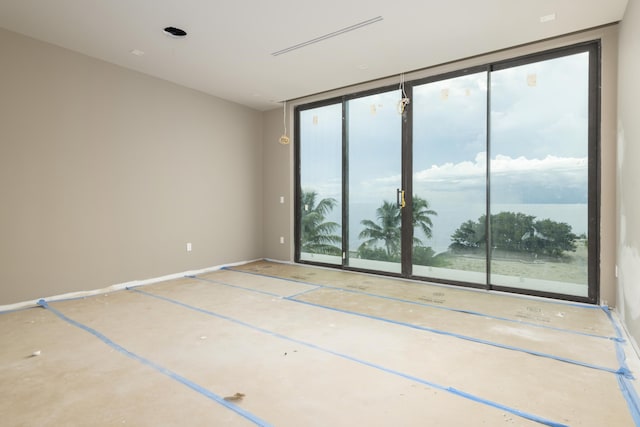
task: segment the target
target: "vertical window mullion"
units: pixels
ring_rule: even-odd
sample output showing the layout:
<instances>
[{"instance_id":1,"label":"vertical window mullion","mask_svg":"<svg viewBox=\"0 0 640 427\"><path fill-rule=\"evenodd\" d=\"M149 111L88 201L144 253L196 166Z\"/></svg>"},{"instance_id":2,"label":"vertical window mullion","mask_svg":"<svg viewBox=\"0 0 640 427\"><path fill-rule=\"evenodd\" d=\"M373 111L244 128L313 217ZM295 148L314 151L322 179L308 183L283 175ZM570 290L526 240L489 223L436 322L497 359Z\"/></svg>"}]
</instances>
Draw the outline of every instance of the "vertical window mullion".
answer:
<instances>
[{"instance_id":1,"label":"vertical window mullion","mask_svg":"<svg viewBox=\"0 0 640 427\"><path fill-rule=\"evenodd\" d=\"M346 267L349 263L349 212L348 208L349 204L349 162L348 158L349 142L347 130L348 116L348 104L344 98L341 100L342 110L342 231L342 267Z\"/></svg>"},{"instance_id":2,"label":"vertical window mullion","mask_svg":"<svg viewBox=\"0 0 640 427\"><path fill-rule=\"evenodd\" d=\"M413 217L412 213L413 205L413 170L412 149L413 143L412 136L413 117L411 104L409 103L404 108L402 120L402 184L407 204L402 213L402 272L404 276L412 276L413 228ZM411 100L413 96L413 88L410 84L405 87L406 96Z\"/></svg>"},{"instance_id":3,"label":"vertical window mullion","mask_svg":"<svg viewBox=\"0 0 640 427\"><path fill-rule=\"evenodd\" d=\"M486 126L486 175L485 179L486 195L485 237L486 253L486 281L485 286L487 290L491 290L491 264L492 254L491 213L491 155L491 76L492 68L488 66L487 73L487 95Z\"/></svg>"},{"instance_id":4,"label":"vertical window mullion","mask_svg":"<svg viewBox=\"0 0 640 427\"><path fill-rule=\"evenodd\" d=\"M588 281L589 285L588 294L590 302L598 303L600 297L599 286L600 266L599 262L600 244L600 212L601 176L600 163L601 159L600 150L600 89L601 85L600 66L601 57L600 42L591 46L589 50L589 164L589 190L588 201L589 221L587 230L588 236Z\"/></svg>"}]
</instances>

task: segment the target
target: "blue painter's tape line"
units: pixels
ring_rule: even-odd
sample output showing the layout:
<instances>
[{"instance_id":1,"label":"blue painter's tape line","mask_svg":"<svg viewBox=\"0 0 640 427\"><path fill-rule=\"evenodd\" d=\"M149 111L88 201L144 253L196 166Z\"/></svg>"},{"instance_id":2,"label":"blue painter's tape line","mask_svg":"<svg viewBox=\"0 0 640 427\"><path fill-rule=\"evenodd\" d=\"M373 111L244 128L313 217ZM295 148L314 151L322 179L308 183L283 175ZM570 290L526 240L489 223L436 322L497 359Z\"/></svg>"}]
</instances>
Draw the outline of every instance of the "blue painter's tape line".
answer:
<instances>
[{"instance_id":1,"label":"blue painter's tape line","mask_svg":"<svg viewBox=\"0 0 640 427\"><path fill-rule=\"evenodd\" d=\"M448 392L457 396L505 411L522 418L530 420L551 427L568 427L567 425L549 420L545 418L532 414L495 402L458 390L452 387L447 387L398 371L342 353L332 350L304 341L287 336L261 327L255 326L240 320L181 302L170 298L136 289L132 291L198 312L231 322L271 336L301 345L370 367L437 389Z\"/></svg>"},{"instance_id":2,"label":"blue painter's tape line","mask_svg":"<svg viewBox=\"0 0 640 427\"><path fill-rule=\"evenodd\" d=\"M228 267L223 267L222 269L239 273L279 279L314 286L318 285L309 282L272 275ZM597 305L582 303L577 303L565 301L553 300L545 300L544 303L588 309L600 309ZM420 283L416 281L413 281L409 283L421 286L447 287L447 285L439 284L440 283L426 282ZM527 297L511 294L510 297L525 300Z\"/></svg>"},{"instance_id":3,"label":"blue painter's tape line","mask_svg":"<svg viewBox=\"0 0 640 427\"><path fill-rule=\"evenodd\" d=\"M431 328L393 320L380 317L331 307L305 301L286 298L288 300L316 307L343 313L371 319L433 333L440 335L447 336L468 341L512 351L516 351L536 356L576 365L588 368L616 374L620 373L619 369L615 369L561 357L550 354L513 346L506 345L477 338Z\"/></svg>"},{"instance_id":4,"label":"blue painter's tape line","mask_svg":"<svg viewBox=\"0 0 640 427\"><path fill-rule=\"evenodd\" d=\"M630 372L626 364L626 356L622 344L626 342L623 336L622 330L617 323L613 317L611 312L607 306L601 306L602 310L604 311L612 325L619 339L616 345L616 352L617 358L623 370L624 370L630 374L625 376L627 376L627 378L634 379Z\"/></svg>"},{"instance_id":5,"label":"blue painter's tape line","mask_svg":"<svg viewBox=\"0 0 640 427\"><path fill-rule=\"evenodd\" d=\"M224 282L221 281L196 277L196 279L202 281L234 288L239 289L245 290L261 294L267 295L272 297L283 298L283 296L278 294L266 291L258 290L251 288L245 287Z\"/></svg>"},{"instance_id":6,"label":"blue painter's tape line","mask_svg":"<svg viewBox=\"0 0 640 427\"><path fill-rule=\"evenodd\" d=\"M322 286L328 289L333 289L356 294L364 295L376 298L400 302L420 306L453 312L471 315L523 325L566 333L594 338L618 341L619 337L612 337L587 333L579 331L571 330L539 324L531 322L523 321L496 316L470 310L458 309L447 307L398 298L374 294L366 292L329 286Z\"/></svg>"},{"instance_id":7,"label":"blue painter's tape line","mask_svg":"<svg viewBox=\"0 0 640 427\"><path fill-rule=\"evenodd\" d=\"M547 358L558 361L615 374L623 375L628 378L633 378L630 372L623 367L616 369L592 364L585 362L527 349L498 343L473 337L440 330L385 318L331 307L296 299L295 296L284 297L289 301L300 303L347 314L359 316L402 326L465 340L481 344L488 345L508 350L521 352L540 357ZM361 292L319 285L327 289L333 289L387 299L405 302L391 297L384 297ZM241 287L240 288L254 291L254 290Z\"/></svg>"},{"instance_id":8,"label":"blue painter's tape line","mask_svg":"<svg viewBox=\"0 0 640 427\"><path fill-rule=\"evenodd\" d=\"M280 298L293 298L316 290L322 287L317 285L317 287L300 292L292 295L286 296L278 294L247 287L237 285L217 280L207 279L196 277L194 277L198 280L230 287L245 290L252 292L263 294Z\"/></svg>"},{"instance_id":9,"label":"blue painter's tape line","mask_svg":"<svg viewBox=\"0 0 640 427\"><path fill-rule=\"evenodd\" d=\"M281 277L273 275L248 271L240 270L228 267L221 268L224 270L251 275L270 278L282 280L300 284L310 286L323 286L316 284L296 279Z\"/></svg>"},{"instance_id":10,"label":"blue painter's tape line","mask_svg":"<svg viewBox=\"0 0 640 427\"><path fill-rule=\"evenodd\" d=\"M623 346L623 341L616 343L616 352L618 361L627 375L619 375L617 379L621 391L627 403L630 412L636 426L640 426L640 400L631 381L632 381L634 377L626 365L626 357ZM621 328L613 317L612 313L606 305L600 306L609 319L619 338L623 339L623 333Z\"/></svg>"},{"instance_id":11,"label":"blue painter's tape line","mask_svg":"<svg viewBox=\"0 0 640 427\"><path fill-rule=\"evenodd\" d=\"M225 400L220 396L176 373L153 362L137 354L130 351L116 343L100 332L75 320L68 317L58 310L52 307L43 299L38 301L38 305L50 311L63 320L93 335L112 348L133 359L147 366L172 379L177 381L204 396L226 407L259 426L270 427L271 425L238 406Z\"/></svg>"},{"instance_id":12,"label":"blue painter's tape line","mask_svg":"<svg viewBox=\"0 0 640 427\"><path fill-rule=\"evenodd\" d=\"M614 319L611 312L608 307L603 305L604 306L601 306L602 310L605 312L611 323L616 333L617 337L621 338L622 339L623 338L623 334L621 329L618 325L616 321Z\"/></svg>"},{"instance_id":13,"label":"blue painter's tape line","mask_svg":"<svg viewBox=\"0 0 640 427\"><path fill-rule=\"evenodd\" d=\"M504 406L498 403L490 402L490 403L478 400L478 398L465 392L452 388L448 388L448 390L454 393L472 400L475 400L485 404L496 408L502 410L507 410ZM554 422L540 418L537 419L533 418L527 418L544 425L559 427L563 426L568 427L567 425L560 423Z\"/></svg>"},{"instance_id":14,"label":"blue painter's tape line","mask_svg":"<svg viewBox=\"0 0 640 427\"><path fill-rule=\"evenodd\" d=\"M619 375L618 379L618 383L620 388L629 408L632 417L636 426L640 426L640 401L633 385L629 380Z\"/></svg>"},{"instance_id":15,"label":"blue painter's tape line","mask_svg":"<svg viewBox=\"0 0 640 427\"><path fill-rule=\"evenodd\" d=\"M380 295L343 288L325 285L315 284L294 279L284 278L272 275L234 269L226 267L224 269L238 273L265 277L283 280L313 286L318 286L323 288L339 290L384 299L393 300L436 309L472 315L535 327L563 332L571 334L586 336L596 338L616 341L620 338L593 334L567 329L553 327L536 323L517 320L496 316L470 310L460 309L425 303ZM565 305L574 306L582 308L598 308L597 306L589 305L584 305L565 303L560 304Z\"/></svg>"},{"instance_id":16,"label":"blue painter's tape line","mask_svg":"<svg viewBox=\"0 0 640 427\"><path fill-rule=\"evenodd\" d=\"M292 295L290 295L286 298L293 299L303 295L316 291L316 290L324 288L323 286L318 286L315 288L306 290Z\"/></svg>"}]
</instances>

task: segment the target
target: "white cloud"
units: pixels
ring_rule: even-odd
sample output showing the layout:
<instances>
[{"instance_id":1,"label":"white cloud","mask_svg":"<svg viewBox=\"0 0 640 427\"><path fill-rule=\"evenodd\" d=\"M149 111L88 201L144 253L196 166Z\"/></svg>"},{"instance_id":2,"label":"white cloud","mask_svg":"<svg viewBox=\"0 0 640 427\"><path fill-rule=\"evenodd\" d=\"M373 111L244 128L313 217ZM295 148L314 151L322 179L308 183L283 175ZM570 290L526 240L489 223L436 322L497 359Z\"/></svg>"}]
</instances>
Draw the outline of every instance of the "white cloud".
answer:
<instances>
[{"instance_id":1,"label":"white cloud","mask_svg":"<svg viewBox=\"0 0 640 427\"><path fill-rule=\"evenodd\" d=\"M530 159L523 156L515 158L503 155L497 155L491 162L490 166L492 175L544 173L579 173L582 177L587 166L588 158L562 157L549 155L542 159ZM414 182L422 182L427 183L440 182L475 181L479 178L484 178L486 174L486 152L479 152L473 161L464 161L457 163L447 163L440 165L433 165L428 169L416 172L414 176ZM384 178L377 181L384 182L389 178Z\"/></svg>"},{"instance_id":2,"label":"white cloud","mask_svg":"<svg viewBox=\"0 0 640 427\"><path fill-rule=\"evenodd\" d=\"M491 161L491 169L492 187L497 190L496 197L545 199L564 200L575 198L579 198L583 194L586 198L588 157L564 157L549 155L543 158L512 157L504 155L496 155ZM414 172L414 192L428 193L443 192L447 193L468 191L484 193L486 181L486 152L479 152L473 161L449 162ZM384 192L391 192L390 188L398 185L400 178L399 174L366 181L356 185L363 195Z\"/></svg>"},{"instance_id":3,"label":"white cloud","mask_svg":"<svg viewBox=\"0 0 640 427\"><path fill-rule=\"evenodd\" d=\"M547 155L544 159L529 159L523 156L512 158L508 156L498 155L491 162L491 171L493 174L545 172L553 173L562 172L583 172L587 166L588 159L585 157L581 158L569 157L559 157L551 155Z\"/></svg>"},{"instance_id":4,"label":"white cloud","mask_svg":"<svg viewBox=\"0 0 640 427\"><path fill-rule=\"evenodd\" d=\"M414 182L455 182L470 181L477 182L479 178L483 179L486 174L486 152L481 152L476 155L474 161L465 161L457 163L448 162L441 165L432 165L430 168L414 173Z\"/></svg>"}]
</instances>

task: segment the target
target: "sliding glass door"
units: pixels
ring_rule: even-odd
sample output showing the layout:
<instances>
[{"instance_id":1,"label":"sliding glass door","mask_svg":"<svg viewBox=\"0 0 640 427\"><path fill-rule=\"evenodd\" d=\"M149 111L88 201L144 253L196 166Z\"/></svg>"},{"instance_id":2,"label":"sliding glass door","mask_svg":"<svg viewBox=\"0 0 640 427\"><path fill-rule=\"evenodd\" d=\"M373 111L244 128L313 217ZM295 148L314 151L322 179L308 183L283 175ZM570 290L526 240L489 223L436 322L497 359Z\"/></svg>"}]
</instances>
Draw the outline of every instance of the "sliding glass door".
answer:
<instances>
[{"instance_id":1,"label":"sliding glass door","mask_svg":"<svg viewBox=\"0 0 640 427\"><path fill-rule=\"evenodd\" d=\"M297 173L296 260L446 283L595 302L598 296L598 107L599 44L585 44L410 82L402 82L401 87L346 96L323 103L296 108Z\"/></svg>"},{"instance_id":2,"label":"sliding glass door","mask_svg":"<svg viewBox=\"0 0 640 427\"><path fill-rule=\"evenodd\" d=\"M485 228L481 218L486 214L487 172L487 74L486 70L413 86L413 208L415 223L413 241L413 275L417 276L472 283L483 285L486 281L486 261Z\"/></svg>"},{"instance_id":3,"label":"sliding glass door","mask_svg":"<svg viewBox=\"0 0 640 427\"><path fill-rule=\"evenodd\" d=\"M298 113L297 122L298 136L305 144L300 144L297 152L300 175L297 198L298 234L297 250L299 260L341 265L342 260L342 108L340 102L303 110Z\"/></svg>"},{"instance_id":4,"label":"sliding glass door","mask_svg":"<svg viewBox=\"0 0 640 427\"><path fill-rule=\"evenodd\" d=\"M491 75L491 158L490 163L491 201L490 209L491 247L490 283L494 285L586 297L588 293L589 190L589 51L566 56L515 64L508 63L496 68Z\"/></svg>"},{"instance_id":5,"label":"sliding glass door","mask_svg":"<svg viewBox=\"0 0 640 427\"><path fill-rule=\"evenodd\" d=\"M347 123L346 128L348 163L348 183L346 190L348 197L349 238L346 265L361 269L401 273L402 203L401 183L402 163L401 116L396 108L401 93L397 90L351 99L346 102Z\"/></svg>"}]
</instances>

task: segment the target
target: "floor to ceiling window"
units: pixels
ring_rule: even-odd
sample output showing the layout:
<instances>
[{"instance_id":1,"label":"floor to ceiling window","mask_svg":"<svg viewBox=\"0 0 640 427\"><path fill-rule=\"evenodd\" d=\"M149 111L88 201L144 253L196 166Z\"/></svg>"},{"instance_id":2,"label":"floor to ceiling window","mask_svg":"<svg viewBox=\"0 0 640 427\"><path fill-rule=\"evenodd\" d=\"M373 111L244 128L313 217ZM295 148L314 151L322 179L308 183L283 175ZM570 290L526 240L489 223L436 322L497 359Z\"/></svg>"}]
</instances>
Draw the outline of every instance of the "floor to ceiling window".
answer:
<instances>
[{"instance_id":1,"label":"floor to ceiling window","mask_svg":"<svg viewBox=\"0 0 640 427\"><path fill-rule=\"evenodd\" d=\"M397 203L397 191L401 186L401 162L402 158L401 133L401 118L396 108L400 93L396 90L350 99L346 103L348 120L346 128L348 173L348 207L349 227L348 250L345 260L348 266L365 269L401 273L401 220L400 209Z\"/></svg>"},{"instance_id":2,"label":"floor to ceiling window","mask_svg":"<svg viewBox=\"0 0 640 427\"><path fill-rule=\"evenodd\" d=\"M491 72L491 157L489 166L491 189L490 216L491 238L491 284L581 296L588 296L588 231L589 96L589 51L564 56L518 64L505 64Z\"/></svg>"},{"instance_id":3,"label":"floor to ceiling window","mask_svg":"<svg viewBox=\"0 0 640 427\"><path fill-rule=\"evenodd\" d=\"M413 210L423 211L428 219L427 227L419 227L414 231L413 248L413 275L482 284L486 279L486 253L482 236L484 224L466 224L470 218L477 219L486 213L487 165L487 69L474 73L431 81L413 86ZM476 235L463 243L455 236L468 228Z\"/></svg>"},{"instance_id":4,"label":"floor to ceiling window","mask_svg":"<svg viewBox=\"0 0 640 427\"><path fill-rule=\"evenodd\" d=\"M598 161L599 45L594 42L404 83L404 89L386 88L296 108L297 187L296 260L434 281L595 302L598 288ZM411 100L406 106L400 102L405 96Z\"/></svg>"},{"instance_id":5,"label":"floor to ceiling window","mask_svg":"<svg viewBox=\"0 0 640 427\"><path fill-rule=\"evenodd\" d=\"M305 142L299 145L297 152L299 168L299 188L297 196L298 204L297 219L300 232L297 241L298 256L300 260L312 261L339 265L342 261L342 121L342 107L340 102L299 111L297 119L299 138Z\"/></svg>"}]
</instances>

